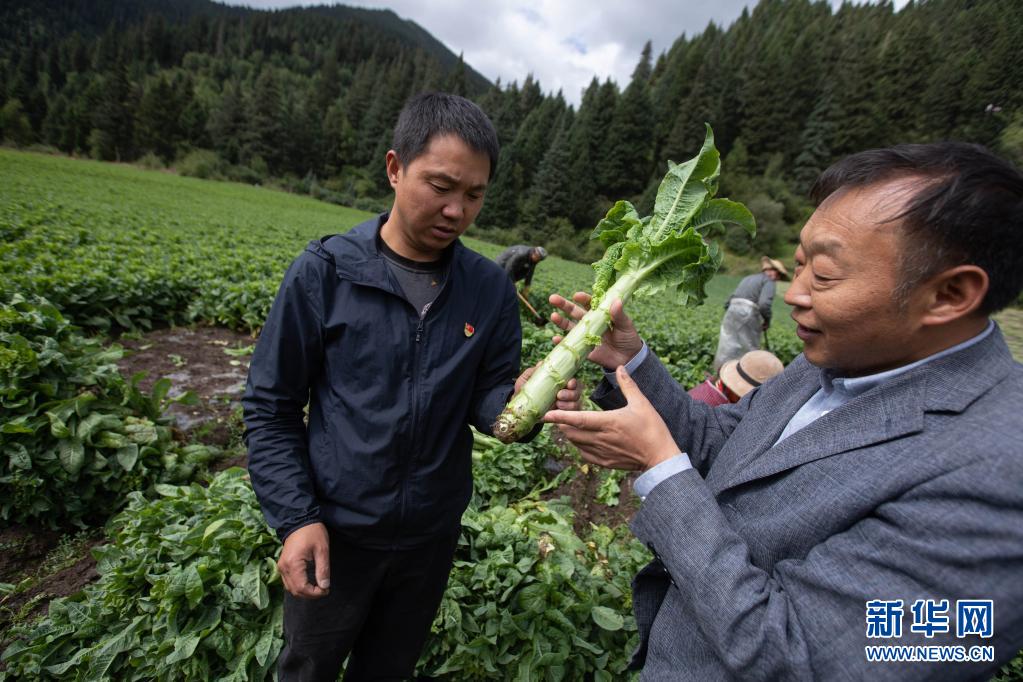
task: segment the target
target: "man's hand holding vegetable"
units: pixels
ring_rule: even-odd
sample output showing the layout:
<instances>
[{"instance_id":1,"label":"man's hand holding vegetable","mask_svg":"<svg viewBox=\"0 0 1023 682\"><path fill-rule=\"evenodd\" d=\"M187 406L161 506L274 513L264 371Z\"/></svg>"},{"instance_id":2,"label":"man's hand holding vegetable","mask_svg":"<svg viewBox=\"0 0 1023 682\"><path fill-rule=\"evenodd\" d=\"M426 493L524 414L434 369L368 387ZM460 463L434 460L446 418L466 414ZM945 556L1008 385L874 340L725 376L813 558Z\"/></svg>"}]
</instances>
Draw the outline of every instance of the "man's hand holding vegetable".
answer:
<instances>
[{"instance_id":1,"label":"man's hand holding vegetable","mask_svg":"<svg viewBox=\"0 0 1023 682\"><path fill-rule=\"evenodd\" d=\"M606 247L605 255L594 265L595 275L592 298L583 296L589 311L574 320L566 335L507 406L492 426L493 434L504 442L513 442L529 432L596 347L594 359L607 367L620 365L622 352L637 344L639 337L612 336L624 345L603 347L602 336L615 321L614 305L621 317L621 306L635 296L671 296L681 305L698 305L705 297L704 286L718 269L722 256L718 246L704 238L721 233L730 225L754 233L755 221L745 206L726 199L714 199L721 164L709 127L700 155L680 165L671 163L658 191L652 215L642 218L628 201L618 201L596 227L591 238L599 239Z\"/></svg>"},{"instance_id":2,"label":"man's hand holding vegetable","mask_svg":"<svg viewBox=\"0 0 1023 682\"><path fill-rule=\"evenodd\" d=\"M579 450L584 459L606 468L644 471L678 454L679 450L663 420L623 367L643 349L643 343L629 317L625 314L621 301L617 299L610 307L612 323L602 337L600 344L587 357L616 376L617 382L628 404L621 409L604 411L570 411L577 408L563 408L561 398L564 391L559 392L558 409L547 412L543 418L545 422L558 424L563 433ZM582 291L573 295L574 303L557 294L550 296L550 303L564 313L553 313L551 320L567 333L586 312L592 297ZM555 336L555 343L562 338Z\"/></svg>"},{"instance_id":3,"label":"man's hand holding vegetable","mask_svg":"<svg viewBox=\"0 0 1023 682\"><path fill-rule=\"evenodd\" d=\"M581 390L577 380L573 378L567 383L566 387L557 392L555 401L552 406L558 410L572 411L581 409ZM516 381L513 396L519 393L534 371L539 367L539 362L538 364L523 371Z\"/></svg>"}]
</instances>

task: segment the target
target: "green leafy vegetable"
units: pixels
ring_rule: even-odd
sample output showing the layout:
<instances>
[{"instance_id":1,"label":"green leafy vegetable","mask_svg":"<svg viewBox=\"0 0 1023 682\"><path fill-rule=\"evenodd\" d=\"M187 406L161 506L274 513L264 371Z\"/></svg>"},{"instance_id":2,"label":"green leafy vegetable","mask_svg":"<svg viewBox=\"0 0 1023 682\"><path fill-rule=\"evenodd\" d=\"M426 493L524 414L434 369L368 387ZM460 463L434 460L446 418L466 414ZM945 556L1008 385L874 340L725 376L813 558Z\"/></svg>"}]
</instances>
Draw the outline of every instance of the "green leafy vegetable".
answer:
<instances>
[{"instance_id":1,"label":"green leafy vegetable","mask_svg":"<svg viewBox=\"0 0 1023 682\"><path fill-rule=\"evenodd\" d=\"M51 601L48 616L37 624L18 626L10 633L14 642L1 654L6 669L0 673L0 679L227 680L260 680L269 677L282 643L282 589L275 562L280 545L262 517L245 471L234 467L217 475L207 489L196 484L185 487L161 486L161 497L153 501L138 492L131 493L128 507L108 524L113 542L95 550L100 579L78 595Z\"/></svg>"},{"instance_id":2,"label":"green leafy vegetable","mask_svg":"<svg viewBox=\"0 0 1023 682\"><path fill-rule=\"evenodd\" d=\"M669 296L681 305L698 305L705 296L704 287L719 267L722 255L716 245L704 239L722 231L726 224L740 225L751 233L755 231L755 220L743 205L724 199L714 199L720 168L719 154L714 145L712 131L708 125L705 141L698 156L680 165L671 163L658 191L652 216L642 220L630 202L618 201L594 230L593 236L606 246L605 256L594 265L595 273L591 309L550 353L493 425L493 433L504 442L511 442L526 434L554 401L556 394L577 372L610 323L609 305L618 298L624 303L634 296L656 297Z\"/></svg>"},{"instance_id":3,"label":"green leafy vegetable","mask_svg":"<svg viewBox=\"0 0 1023 682\"><path fill-rule=\"evenodd\" d=\"M15 294L6 302L0 299L0 431L0 520L18 522L32 521L52 526L101 523L126 502L127 493L159 482L186 483L215 455L215 449L202 445L183 446L174 441L163 410L173 401L167 398L170 380L158 380L148 395L137 387L142 375L126 380L120 375L115 364L122 352L118 346L104 347L99 341L85 337L46 299Z\"/></svg>"},{"instance_id":4,"label":"green leafy vegetable","mask_svg":"<svg viewBox=\"0 0 1023 682\"><path fill-rule=\"evenodd\" d=\"M473 430L473 481L474 493L470 507L479 508L503 505L532 495L540 491L554 487L571 472L567 469L563 470L563 475L552 479L545 467L559 452L551 440L550 429L546 428L530 443L503 443L497 439Z\"/></svg>"},{"instance_id":5,"label":"green leafy vegetable","mask_svg":"<svg viewBox=\"0 0 1023 682\"><path fill-rule=\"evenodd\" d=\"M649 559L649 552L623 528L616 530L597 525L585 541L574 533L571 509L564 502L523 500L508 507L494 507L478 512L471 509L463 516L463 531L447 590L419 665L422 674L460 680L627 680L626 667L637 638L635 620L631 615L630 577Z\"/></svg>"}]
</instances>

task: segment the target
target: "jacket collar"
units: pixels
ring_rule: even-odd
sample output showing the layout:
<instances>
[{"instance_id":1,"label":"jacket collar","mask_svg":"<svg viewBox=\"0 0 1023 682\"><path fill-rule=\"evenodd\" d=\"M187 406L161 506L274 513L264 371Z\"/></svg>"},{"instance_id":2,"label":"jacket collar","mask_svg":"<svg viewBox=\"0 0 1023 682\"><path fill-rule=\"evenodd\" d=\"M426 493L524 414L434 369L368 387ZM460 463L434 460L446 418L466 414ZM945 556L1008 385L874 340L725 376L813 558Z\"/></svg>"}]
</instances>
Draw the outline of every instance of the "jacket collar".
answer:
<instances>
[{"instance_id":1,"label":"jacket collar","mask_svg":"<svg viewBox=\"0 0 1023 682\"><path fill-rule=\"evenodd\" d=\"M997 325L985 339L962 350L921 365L867 391L798 431L776 445L777 438L795 413L820 387L819 370L801 356L775 381L754 393L750 399L768 401L769 409L750 409L740 426L745 437L741 444L730 438L728 450L740 446L721 460L732 464L710 474L707 482L719 491L772 475L825 457L887 441L921 431L927 411L959 413L1001 381L1013 370L1015 362Z\"/></svg>"},{"instance_id":2,"label":"jacket collar","mask_svg":"<svg viewBox=\"0 0 1023 682\"><path fill-rule=\"evenodd\" d=\"M376 217L359 224L344 234L327 236L311 243L307 250L333 261L339 277L357 284L376 287L397 293L398 289L391 276L385 260L376 243L377 235L389 216L389 212L384 212ZM451 263L460 262L463 246L457 238L446 251L445 257Z\"/></svg>"}]
</instances>

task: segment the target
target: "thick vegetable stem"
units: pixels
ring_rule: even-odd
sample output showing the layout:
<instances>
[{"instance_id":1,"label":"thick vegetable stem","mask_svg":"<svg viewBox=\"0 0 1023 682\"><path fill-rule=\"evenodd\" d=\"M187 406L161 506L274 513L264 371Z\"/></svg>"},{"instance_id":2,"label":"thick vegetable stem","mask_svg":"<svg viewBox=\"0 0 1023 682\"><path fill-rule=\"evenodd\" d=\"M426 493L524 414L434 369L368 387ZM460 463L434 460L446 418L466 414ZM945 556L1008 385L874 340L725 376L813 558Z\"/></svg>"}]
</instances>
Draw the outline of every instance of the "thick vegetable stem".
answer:
<instances>
[{"instance_id":1,"label":"thick vegetable stem","mask_svg":"<svg viewBox=\"0 0 1023 682\"><path fill-rule=\"evenodd\" d=\"M505 443L514 442L530 431L534 425L555 401L557 394L577 372L610 323L609 307L615 299L620 299L625 303L642 279L642 271L622 275L608 290L598 306L587 313L542 362L519 393L511 400L492 427L494 435Z\"/></svg>"}]
</instances>

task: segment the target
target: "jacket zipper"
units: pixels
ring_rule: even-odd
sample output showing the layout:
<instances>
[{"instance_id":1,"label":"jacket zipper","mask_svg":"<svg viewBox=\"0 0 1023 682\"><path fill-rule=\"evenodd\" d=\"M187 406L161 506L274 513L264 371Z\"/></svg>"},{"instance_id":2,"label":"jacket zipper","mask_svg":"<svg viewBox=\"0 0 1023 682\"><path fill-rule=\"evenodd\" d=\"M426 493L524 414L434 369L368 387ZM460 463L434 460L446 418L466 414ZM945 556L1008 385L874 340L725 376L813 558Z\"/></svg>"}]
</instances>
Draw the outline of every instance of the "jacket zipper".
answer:
<instances>
[{"instance_id":1,"label":"jacket zipper","mask_svg":"<svg viewBox=\"0 0 1023 682\"><path fill-rule=\"evenodd\" d=\"M414 455L414 449L418 418L418 380L420 361L420 348L425 316L419 318L415 333L415 342L412 349L411 377L410 386L411 417L408 447L408 455L403 471L400 483L401 487L401 493L399 507L399 515L395 529L394 538L394 544L396 548L405 522L408 481Z\"/></svg>"},{"instance_id":2,"label":"jacket zipper","mask_svg":"<svg viewBox=\"0 0 1023 682\"><path fill-rule=\"evenodd\" d=\"M410 388L412 409L411 424L408 447L409 456L406 462L401 481L401 492L398 521L394 536L394 545L397 546L405 520L409 479L409 475L413 467L413 462L416 457L415 446L415 441L418 430L419 408L419 394L418 390L420 367L421 344L423 339L425 323L425 319L433 309L432 305L426 314L418 317L413 348L412 371ZM443 289L438 293L438 298L443 293ZM443 286L447 287L447 281ZM410 307L415 308L409 303Z\"/></svg>"}]
</instances>

